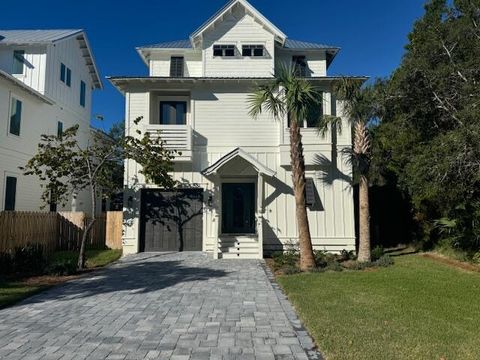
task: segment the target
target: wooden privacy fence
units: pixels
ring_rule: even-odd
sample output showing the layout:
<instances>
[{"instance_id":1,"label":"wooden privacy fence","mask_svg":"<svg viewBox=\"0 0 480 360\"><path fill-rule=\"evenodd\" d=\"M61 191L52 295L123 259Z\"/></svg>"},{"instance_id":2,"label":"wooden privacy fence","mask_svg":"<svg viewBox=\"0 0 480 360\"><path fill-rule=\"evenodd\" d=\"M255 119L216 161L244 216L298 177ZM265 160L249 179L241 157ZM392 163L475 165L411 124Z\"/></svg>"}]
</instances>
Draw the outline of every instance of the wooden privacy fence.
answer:
<instances>
[{"instance_id":1,"label":"wooden privacy fence","mask_svg":"<svg viewBox=\"0 0 480 360\"><path fill-rule=\"evenodd\" d=\"M88 220L84 212L67 212L57 213L35 212L0 212L0 252L11 252L17 247L24 246L28 244L41 244L44 248L46 253L49 254L57 250L77 250L80 245L82 235ZM108 212L98 217L91 231L87 240L87 247L94 248L103 248L106 246L113 248L121 249L122 239L122 221L123 217L121 212ZM108 241L107 238L107 229L109 229L108 234Z\"/></svg>"}]
</instances>

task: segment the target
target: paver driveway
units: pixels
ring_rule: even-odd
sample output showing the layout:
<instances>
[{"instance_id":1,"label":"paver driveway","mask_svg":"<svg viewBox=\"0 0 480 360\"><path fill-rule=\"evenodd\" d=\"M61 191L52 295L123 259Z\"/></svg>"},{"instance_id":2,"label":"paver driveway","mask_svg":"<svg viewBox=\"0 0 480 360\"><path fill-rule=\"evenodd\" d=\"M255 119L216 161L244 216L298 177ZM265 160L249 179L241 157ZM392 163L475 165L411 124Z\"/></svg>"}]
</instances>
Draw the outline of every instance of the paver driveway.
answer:
<instances>
[{"instance_id":1,"label":"paver driveway","mask_svg":"<svg viewBox=\"0 0 480 360\"><path fill-rule=\"evenodd\" d=\"M313 344L307 334L302 328L291 307L276 285L271 283L262 260L214 260L202 253L146 253L127 257L110 267L32 297L16 306L0 311L0 359L145 359L304 359L320 356L312 350Z\"/></svg>"}]
</instances>

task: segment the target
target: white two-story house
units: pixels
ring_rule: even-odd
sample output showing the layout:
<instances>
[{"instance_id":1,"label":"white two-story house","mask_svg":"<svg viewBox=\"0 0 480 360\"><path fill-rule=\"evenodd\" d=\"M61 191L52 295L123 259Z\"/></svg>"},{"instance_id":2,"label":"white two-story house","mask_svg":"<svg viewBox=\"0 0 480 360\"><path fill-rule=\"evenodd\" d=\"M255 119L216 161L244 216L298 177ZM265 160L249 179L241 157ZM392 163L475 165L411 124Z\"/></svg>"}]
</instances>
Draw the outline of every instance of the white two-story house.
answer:
<instances>
[{"instance_id":1,"label":"white two-story house","mask_svg":"<svg viewBox=\"0 0 480 360\"><path fill-rule=\"evenodd\" d=\"M44 204L41 199L42 190L39 179L35 176L24 176L19 168L24 165L36 152L42 134L60 134L63 130L76 124L79 125L78 141L81 145L85 145L91 135L90 123L91 115L92 91L102 87L101 82L85 32L81 30L0 30L0 211L39 211ZM89 198L86 194L72 194L72 200L64 207L58 206L58 210L88 210ZM53 205L42 210L57 210L57 206Z\"/></svg>"},{"instance_id":2,"label":"white two-story house","mask_svg":"<svg viewBox=\"0 0 480 360\"><path fill-rule=\"evenodd\" d=\"M271 81L276 68L283 63L295 65L298 75L310 80L323 91L323 113L341 116L340 106L331 94L332 83L339 78L327 76L327 70L340 48L315 43L292 40L245 0L231 0L187 39L139 47L137 51L149 69L149 76L127 77L109 77L110 81L126 96L126 133L135 136L136 117L144 117L138 126L144 131L159 131L167 147L181 151L174 161L174 178L181 184L177 191L165 191L145 182L135 162L127 160L125 170L125 207L124 252L198 250L209 252L216 258L261 258L268 252L284 249L287 244L294 244L298 239L290 164L288 120L277 121L265 112L257 120L249 116L248 97L257 85ZM352 170L339 156L341 149L351 145L351 132L345 129L341 134L320 136L313 122L305 119L302 131L306 162L308 214L314 248L335 251L355 249L354 206L351 179Z\"/></svg>"}]
</instances>

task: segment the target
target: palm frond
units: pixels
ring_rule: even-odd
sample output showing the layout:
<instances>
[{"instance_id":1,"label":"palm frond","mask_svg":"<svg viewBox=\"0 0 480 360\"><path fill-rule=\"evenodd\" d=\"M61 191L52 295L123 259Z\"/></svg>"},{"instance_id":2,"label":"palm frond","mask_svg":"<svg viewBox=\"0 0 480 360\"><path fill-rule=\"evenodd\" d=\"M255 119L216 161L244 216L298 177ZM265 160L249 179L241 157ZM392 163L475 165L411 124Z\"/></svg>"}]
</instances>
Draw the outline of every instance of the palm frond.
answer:
<instances>
[{"instance_id":1,"label":"palm frond","mask_svg":"<svg viewBox=\"0 0 480 360\"><path fill-rule=\"evenodd\" d=\"M337 131L340 135L342 132L342 118L337 116L329 115L322 115L318 122L318 129L319 133L323 136L325 136L329 129L332 129L332 131Z\"/></svg>"}]
</instances>

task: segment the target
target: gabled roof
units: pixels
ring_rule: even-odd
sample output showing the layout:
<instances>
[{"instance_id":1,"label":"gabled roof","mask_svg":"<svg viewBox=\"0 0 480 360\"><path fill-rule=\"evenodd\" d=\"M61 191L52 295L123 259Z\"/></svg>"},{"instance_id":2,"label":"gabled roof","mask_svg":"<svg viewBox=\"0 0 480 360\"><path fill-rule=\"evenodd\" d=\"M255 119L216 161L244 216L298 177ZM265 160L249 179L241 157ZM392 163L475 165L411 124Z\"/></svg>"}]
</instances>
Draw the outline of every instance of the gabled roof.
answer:
<instances>
[{"instance_id":1,"label":"gabled roof","mask_svg":"<svg viewBox=\"0 0 480 360\"><path fill-rule=\"evenodd\" d=\"M229 13L237 4L242 6L258 21L266 28L270 30L276 37L276 40L283 44L284 44L287 37L285 34L266 18L246 0L231 0L204 23L195 31L190 35L191 44L195 44L195 39L198 37L207 29L218 20L222 18L224 15Z\"/></svg>"},{"instance_id":2,"label":"gabled roof","mask_svg":"<svg viewBox=\"0 0 480 360\"><path fill-rule=\"evenodd\" d=\"M300 40L286 39L284 46L285 49L299 50L318 49L340 49L339 47L327 45L325 44L315 43L302 41Z\"/></svg>"},{"instance_id":3,"label":"gabled roof","mask_svg":"<svg viewBox=\"0 0 480 360\"><path fill-rule=\"evenodd\" d=\"M7 80L11 83L21 88L26 92L32 95L42 101L50 105L54 104L55 102L46 96L35 90L10 74L2 70L0 70L0 77L1 77Z\"/></svg>"},{"instance_id":4,"label":"gabled roof","mask_svg":"<svg viewBox=\"0 0 480 360\"><path fill-rule=\"evenodd\" d=\"M55 30L0 30L0 46L5 45L46 45L51 44L73 37L75 37L79 43L82 55L88 68L96 89L102 89L102 84L101 79L85 32L80 29L57 29Z\"/></svg>"},{"instance_id":5,"label":"gabled roof","mask_svg":"<svg viewBox=\"0 0 480 360\"><path fill-rule=\"evenodd\" d=\"M137 49L151 49L155 48L164 49L192 49L191 41L188 39L184 40L178 40L165 42L137 47Z\"/></svg>"},{"instance_id":6,"label":"gabled roof","mask_svg":"<svg viewBox=\"0 0 480 360\"><path fill-rule=\"evenodd\" d=\"M202 174L205 176L216 174L219 169L226 164L234 159L238 157L242 158L251 164L256 170L258 172L271 177L275 176L276 173L274 171L267 167L241 148L237 147L232 151L228 153L222 157L213 164L202 171Z\"/></svg>"}]
</instances>

